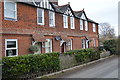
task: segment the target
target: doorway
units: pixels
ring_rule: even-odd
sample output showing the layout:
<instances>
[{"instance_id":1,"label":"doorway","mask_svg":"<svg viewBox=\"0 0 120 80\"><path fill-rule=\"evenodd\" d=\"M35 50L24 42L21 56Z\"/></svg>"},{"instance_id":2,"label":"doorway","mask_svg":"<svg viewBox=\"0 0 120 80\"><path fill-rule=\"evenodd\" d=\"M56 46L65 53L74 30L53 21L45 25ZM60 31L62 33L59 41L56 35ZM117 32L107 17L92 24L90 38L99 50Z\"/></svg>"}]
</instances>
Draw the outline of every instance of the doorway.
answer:
<instances>
[{"instance_id":1,"label":"doorway","mask_svg":"<svg viewBox=\"0 0 120 80\"><path fill-rule=\"evenodd\" d=\"M38 54L42 53L42 42L39 42L34 45L38 46L39 49L38 52L35 53Z\"/></svg>"},{"instance_id":2,"label":"doorway","mask_svg":"<svg viewBox=\"0 0 120 80\"><path fill-rule=\"evenodd\" d=\"M66 52L66 42L63 42L61 46L61 53L62 53Z\"/></svg>"}]
</instances>

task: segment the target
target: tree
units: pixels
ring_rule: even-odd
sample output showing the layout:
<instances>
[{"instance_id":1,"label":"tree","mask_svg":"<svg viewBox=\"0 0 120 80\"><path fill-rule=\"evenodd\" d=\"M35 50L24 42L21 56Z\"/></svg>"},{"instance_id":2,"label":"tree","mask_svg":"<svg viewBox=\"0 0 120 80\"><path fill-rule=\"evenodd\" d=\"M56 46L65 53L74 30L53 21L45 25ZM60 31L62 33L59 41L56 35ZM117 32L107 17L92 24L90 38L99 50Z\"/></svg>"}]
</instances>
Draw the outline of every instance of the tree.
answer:
<instances>
[{"instance_id":1,"label":"tree","mask_svg":"<svg viewBox=\"0 0 120 80\"><path fill-rule=\"evenodd\" d=\"M104 23L100 23L99 29L100 33L99 35L101 40L105 41L103 40L109 40L115 38L115 32L114 28L112 28L110 24L105 22Z\"/></svg>"}]
</instances>

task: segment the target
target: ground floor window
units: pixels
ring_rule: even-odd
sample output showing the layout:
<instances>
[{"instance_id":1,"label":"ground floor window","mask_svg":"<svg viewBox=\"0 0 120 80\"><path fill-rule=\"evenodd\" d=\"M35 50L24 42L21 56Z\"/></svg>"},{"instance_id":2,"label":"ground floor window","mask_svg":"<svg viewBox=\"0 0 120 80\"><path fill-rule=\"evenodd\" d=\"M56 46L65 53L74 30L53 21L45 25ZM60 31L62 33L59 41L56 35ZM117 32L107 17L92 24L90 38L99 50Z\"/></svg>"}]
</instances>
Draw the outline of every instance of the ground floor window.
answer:
<instances>
[{"instance_id":1,"label":"ground floor window","mask_svg":"<svg viewBox=\"0 0 120 80\"><path fill-rule=\"evenodd\" d=\"M82 48L85 49L86 41L85 39L82 39Z\"/></svg>"},{"instance_id":2,"label":"ground floor window","mask_svg":"<svg viewBox=\"0 0 120 80\"><path fill-rule=\"evenodd\" d=\"M93 44L94 47L96 47L96 39L93 39L94 43Z\"/></svg>"},{"instance_id":3,"label":"ground floor window","mask_svg":"<svg viewBox=\"0 0 120 80\"><path fill-rule=\"evenodd\" d=\"M66 46L67 44L67 51L72 50L72 48L73 40L71 39L67 42Z\"/></svg>"},{"instance_id":4,"label":"ground floor window","mask_svg":"<svg viewBox=\"0 0 120 80\"><path fill-rule=\"evenodd\" d=\"M47 39L46 38L47 42L45 42L45 53L46 53L52 52L52 40L51 39Z\"/></svg>"},{"instance_id":5,"label":"ground floor window","mask_svg":"<svg viewBox=\"0 0 120 80\"><path fill-rule=\"evenodd\" d=\"M18 43L17 39L5 39L5 53L6 51L5 55L8 56L18 56Z\"/></svg>"}]
</instances>

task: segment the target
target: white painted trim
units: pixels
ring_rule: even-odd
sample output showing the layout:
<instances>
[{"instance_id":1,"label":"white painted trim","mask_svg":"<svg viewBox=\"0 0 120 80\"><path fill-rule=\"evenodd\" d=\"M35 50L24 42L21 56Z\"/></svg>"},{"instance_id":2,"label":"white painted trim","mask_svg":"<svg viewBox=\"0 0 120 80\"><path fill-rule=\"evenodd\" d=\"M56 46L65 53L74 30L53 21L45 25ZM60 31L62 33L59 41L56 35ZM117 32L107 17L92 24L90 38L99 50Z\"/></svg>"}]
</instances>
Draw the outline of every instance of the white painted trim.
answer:
<instances>
[{"instance_id":1,"label":"white painted trim","mask_svg":"<svg viewBox=\"0 0 120 80\"><path fill-rule=\"evenodd\" d=\"M53 51L53 44L52 39L50 39L51 49L50 47L51 51L52 53Z\"/></svg>"},{"instance_id":2,"label":"white painted trim","mask_svg":"<svg viewBox=\"0 0 120 80\"><path fill-rule=\"evenodd\" d=\"M74 21L74 17L70 17L70 26L71 26L71 29L75 29L75 21ZM73 26L72 26L72 23L73 23ZM72 18L73 20L71 21ZM73 22L72 22L73 21Z\"/></svg>"},{"instance_id":3,"label":"white painted trim","mask_svg":"<svg viewBox=\"0 0 120 80\"><path fill-rule=\"evenodd\" d=\"M46 52L46 44L45 47L45 53L47 53L52 52L53 51L52 40L53 39L47 39L46 38L47 42L51 43L49 44L50 48L49 52L48 51ZM46 42L45 41L45 43L46 43Z\"/></svg>"},{"instance_id":4,"label":"white painted trim","mask_svg":"<svg viewBox=\"0 0 120 80\"><path fill-rule=\"evenodd\" d=\"M63 22L64 28L68 28L68 16L67 15L63 15ZM65 24L66 21L66 26Z\"/></svg>"},{"instance_id":5,"label":"white painted trim","mask_svg":"<svg viewBox=\"0 0 120 80\"><path fill-rule=\"evenodd\" d=\"M51 11L49 11L49 26L51 27L55 27L55 13ZM50 24L50 13L52 13L53 17L53 24Z\"/></svg>"},{"instance_id":6,"label":"white painted trim","mask_svg":"<svg viewBox=\"0 0 120 80\"><path fill-rule=\"evenodd\" d=\"M83 47L81 48L85 49L85 39L82 39L82 45Z\"/></svg>"},{"instance_id":7,"label":"white painted trim","mask_svg":"<svg viewBox=\"0 0 120 80\"><path fill-rule=\"evenodd\" d=\"M70 39L71 43L71 51L73 48L73 39Z\"/></svg>"},{"instance_id":8,"label":"white painted trim","mask_svg":"<svg viewBox=\"0 0 120 80\"><path fill-rule=\"evenodd\" d=\"M10 2L15 3L15 18L5 17L5 14L6 4L5 4L7 0L4 0L4 18L6 18L15 19L17 22L17 3L12 1Z\"/></svg>"},{"instance_id":9,"label":"white painted trim","mask_svg":"<svg viewBox=\"0 0 120 80\"><path fill-rule=\"evenodd\" d=\"M80 20L80 30L83 30L83 20Z\"/></svg>"},{"instance_id":10,"label":"white painted trim","mask_svg":"<svg viewBox=\"0 0 120 80\"><path fill-rule=\"evenodd\" d=\"M93 22L93 32L96 32L96 26Z\"/></svg>"},{"instance_id":11,"label":"white painted trim","mask_svg":"<svg viewBox=\"0 0 120 80\"><path fill-rule=\"evenodd\" d=\"M44 25L44 9L37 8L37 24L40 25ZM38 10L38 9L42 10L42 23L39 23L38 18L38 13L39 15Z\"/></svg>"},{"instance_id":12,"label":"white painted trim","mask_svg":"<svg viewBox=\"0 0 120 80\"><path fill-rule=\"evenodd\" d=\"M82 19L87 20L85 14L83 13L81 17Z\"/></svg>"},{"instance_id":13,"label":"white painted trim","mask_svg":"<svg viewBox=\"0 0 120 80\"><path fill-rule=\"evenodd\" d=\"M85 31L88 31L88 23L89 22L85 21Z\"/></svg>"},{"instance_id":14,"label":"white painted trim","mask_svg":"<svg viewBox=\"0 0 120 80\"><path fill-rule=\"evenodd\" d=\"M18 56L18 40L16 39L5 39L5 56L7 57L11 57ZM12 56L6 56L6 50L10 50L8 49L16 49L16 55ZM7 41L16 41L16 48L7 48Z\"/></svg>"}]
</instances>

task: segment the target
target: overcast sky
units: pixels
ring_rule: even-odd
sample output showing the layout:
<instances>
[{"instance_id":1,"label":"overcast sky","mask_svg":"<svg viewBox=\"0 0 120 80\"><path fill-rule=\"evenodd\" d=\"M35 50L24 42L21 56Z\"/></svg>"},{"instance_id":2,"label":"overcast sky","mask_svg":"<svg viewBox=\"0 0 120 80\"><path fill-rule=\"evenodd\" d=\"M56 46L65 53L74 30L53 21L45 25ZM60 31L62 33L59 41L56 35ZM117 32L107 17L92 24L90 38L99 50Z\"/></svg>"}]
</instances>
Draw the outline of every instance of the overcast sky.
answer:
<instances>
[{"instance_id":1,"label":"overcast sky","mask_svg":"<svg viewBox=\"0 0 120 80\"><path fill-rule=\"evenodd\" d=\"M68 3L69 1L70 3L70 4L73 10L76 11L82 10L84 8L85 11L87 16L88 17L93 20L99 23L106 22L110 23L112 27L113 26L115 28L116 34L117 36L118 30L118 3L120 0L59 0L59 5L63 5Z\"/></svg>"}]
</instances>

